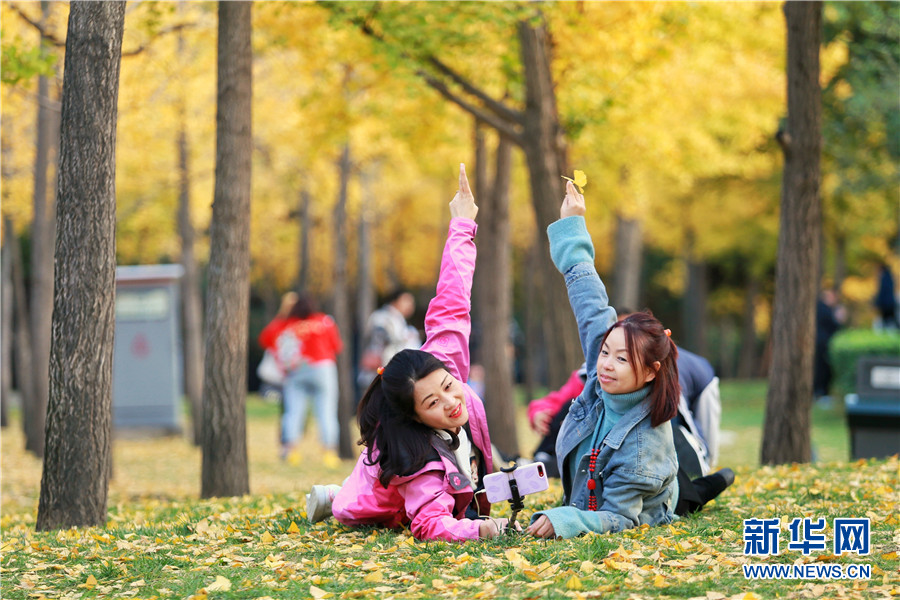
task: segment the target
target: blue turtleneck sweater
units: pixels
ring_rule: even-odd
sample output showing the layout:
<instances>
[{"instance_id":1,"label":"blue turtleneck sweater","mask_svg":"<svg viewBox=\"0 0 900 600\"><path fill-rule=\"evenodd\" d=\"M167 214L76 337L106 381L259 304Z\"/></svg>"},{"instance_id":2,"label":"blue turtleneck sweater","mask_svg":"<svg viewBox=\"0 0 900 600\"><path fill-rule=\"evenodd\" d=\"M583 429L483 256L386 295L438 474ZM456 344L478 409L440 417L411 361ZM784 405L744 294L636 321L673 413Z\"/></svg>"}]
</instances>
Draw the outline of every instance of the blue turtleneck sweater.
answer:
<instances>
[{"instance_id":1,"label":"blue turtleneck sweater","mask_svg":"<svg viewBox=\"0 0 900 600\"><path fill-rule=\"evenodd\" d=\"M588 474L586 468L587 462L583 471L578 470L583 457L589 456L594 448L599 448L602 442L622 416L648 396L652 388L652 384L645 386L637 391L625 394L609 394L601 390L602 405L598 404L598 410L601 410L593 436L585 438L578 447L576 452L572 452L569 456L567 468L572 472L573 487L586 485Z\"/></svg>"}]
</instances>

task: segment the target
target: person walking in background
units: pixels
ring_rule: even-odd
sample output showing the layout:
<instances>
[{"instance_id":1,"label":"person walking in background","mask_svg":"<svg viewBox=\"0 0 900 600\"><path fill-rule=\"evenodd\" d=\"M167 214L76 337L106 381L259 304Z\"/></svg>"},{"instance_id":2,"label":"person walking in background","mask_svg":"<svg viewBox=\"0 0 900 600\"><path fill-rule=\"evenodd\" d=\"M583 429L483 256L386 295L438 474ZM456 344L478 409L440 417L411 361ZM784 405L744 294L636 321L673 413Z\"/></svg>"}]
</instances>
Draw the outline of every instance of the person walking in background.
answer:
<instances>
[{"instance_id":1,"label":"person walking in background","mask_svg":"<svg viewBox=\"0 0 900 600\"><path fill-rule=\"evenodd\" d=\"M397 288L388 296L385 304L371 314L366 323L359 366L358 383L361 389L366 389L374 377L378 368L386 365L397 352L404 349L415 349L421 347L421 339L417 330L408 324L408 320L415 312L415 299L411 292L403 288Z\"/></svg>"},{"instance_id":2,"label":"person walking in background","mask_svg":"<svg viewBox=\"0 0 900 600\"><path fill-rule=\"evenodd\" d=\"M283 388L284 408L281 420L282 441L281 459L299 465L300 457L296 447L303 434L310 398L313 403L321 442L325 450L324 461L327 466L335 466L340 463L337 453L339 431L338 414L338 383L336 357L343 347L338 329L332 317L317 311L313 299L307 294L300 294L286 319L274 318L260 334L260 344L272 353L285 376Z\"/></svg>"},{"instance_id":3,"label":"person walking in background","mask_svg":"<svg viewBox=\"0 0 900 600\"><path fill-rule=\"evenodd\" d=\"M814 353L814 395L817 403L827 407L831 405L830 388L833 375L829 353L830 340L841 327L846 317L845 309L839 304L837 292L832 289L825 289L819 296L816 306L816 333Z\"/></svg>"},{"instance_id":4,"label":"person walking in background","mask_svg":"<svg viewBox=\"0 0 900 600\"><path fill-rule=\"evenodd\" d=\"M280 404L283 413L283 396L282 391L284 379L284 374L278 364L273 352L266 348L261 334L258 339L258 343L264 350L264 355L257 368L257 374L261 382L260 393L264 398L277 400ZM275 339L289 322L288 316L298 298L298 294L292 291L284 294L281 299L281 303L278 312L271 322L266 335Z\"/></svg>"},{"instance_id":5,"label":"person walking in background","mask_svg":"<svg viewBox=\"0 0 900 600\"><path fill-rule=\"evenodd\" d=\"M881 329L890 329L900 327L900 321L898 321L897 308L897 301L894 280L889 267L886 263L881 263L880 267L879 282L878 290L874 299L874 303L879 313Z\"/></svg>"}]
</instances>

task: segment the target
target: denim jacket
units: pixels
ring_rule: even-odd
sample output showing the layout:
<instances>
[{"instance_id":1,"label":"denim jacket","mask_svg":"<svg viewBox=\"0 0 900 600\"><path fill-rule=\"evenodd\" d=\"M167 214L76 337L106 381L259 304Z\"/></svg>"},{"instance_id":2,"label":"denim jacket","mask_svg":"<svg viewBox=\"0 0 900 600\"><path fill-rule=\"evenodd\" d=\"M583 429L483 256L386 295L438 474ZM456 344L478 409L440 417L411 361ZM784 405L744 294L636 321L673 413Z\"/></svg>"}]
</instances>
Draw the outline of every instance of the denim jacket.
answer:
<instances>
[{"instance_id":1,"label":"denim jacket","mask_svg":"<svg viewBox=\"0 0 900 600\"><path fill-rule=\"evenodd\" d=\"M564 506L543 511L553 524L556 535L567 538L591 531L599 533L616 532L646 523L652 525L672 522L678 497L677 474L678 466L670 422L651 427L649 400L643 401L623 415L602 442L595 469L596 491L599 511L588 511L588 457L581 457L575 474L568 468L570 456L592 435L603 408L596 366L603 334L615 322L616 312L609 304L605 288L594 266L594 251L583 216L560 219L548 227L552 258L559 271L564 275L571 305L575 314L588 371L588 378L583 392L573 403L559 433L556 449L564 490Z\"/></svg>"}]
</instances>

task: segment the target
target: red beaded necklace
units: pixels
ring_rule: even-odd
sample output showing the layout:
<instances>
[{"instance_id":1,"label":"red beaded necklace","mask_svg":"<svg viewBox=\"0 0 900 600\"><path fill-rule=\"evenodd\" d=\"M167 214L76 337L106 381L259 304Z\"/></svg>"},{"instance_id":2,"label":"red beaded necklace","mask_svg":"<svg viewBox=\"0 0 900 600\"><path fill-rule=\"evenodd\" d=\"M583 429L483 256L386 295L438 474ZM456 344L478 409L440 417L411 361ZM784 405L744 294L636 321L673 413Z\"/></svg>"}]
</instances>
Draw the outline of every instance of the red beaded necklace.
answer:
<instances>
[{"instance_id":1,"label":"red beaded necklace","mask_svg":"<svg viewBox=\"0 0 900 600\"><path fill-rule=\"evenodd\" d=\"M595 511L597 510L596 486L596 481L593 476L596 466L596 460L599 453L599 448L594 448L591 452L589 463L589 477L586 484L589 491L588 510Z\"/></svg>"}]
</instances>

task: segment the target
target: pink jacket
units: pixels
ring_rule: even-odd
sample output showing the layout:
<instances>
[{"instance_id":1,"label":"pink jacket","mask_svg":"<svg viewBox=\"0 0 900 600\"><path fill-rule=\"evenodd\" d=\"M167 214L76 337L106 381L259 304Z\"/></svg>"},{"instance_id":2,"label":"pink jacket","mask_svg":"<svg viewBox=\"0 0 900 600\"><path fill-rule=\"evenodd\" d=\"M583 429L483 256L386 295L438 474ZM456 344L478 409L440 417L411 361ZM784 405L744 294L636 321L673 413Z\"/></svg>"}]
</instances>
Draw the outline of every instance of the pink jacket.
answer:
<instances>
[{"instance_id":1,"label":"pink jacket","mask_svg":"<svg viewBox=\"0 0 900 600\"><path fill-rule=\"evenodd\" d=\"M585 383L579 374L578 370L572 372L571 376L563 386L558 390L550 393L545 397L531 401L528 406L528 416L530 424L534 426L534 418L537 413L543 411L548 411L554 416L566 402L579 396L584 389Z\"/></svg>"},{"instance_id":2,"label":"pink jacket","mask_svg":"<svg viewBox=\"0 0 900 600\"><path fill-rule=\"evenodd\" d=\"M479 522L464 517L474 493L464 477L460 481L459 468L448 458L443 456L426 464L419 472L406 476L393 477L386 489L379 481L379 466L366 464L367 452L362 452L350 476L334 499L332 511L337 520L348 525L381 525L389 527L409 526L416 539L466 540L479 538ZM431 353L445 364L452 375L461 382L467 381L470 362L469 351L471 292L476 253L474 239L476 224L470 219L454 218L451 222L443 254L436 294L430 303L425 319L426 341L421 349ZM468 412L472 443L482 452L489 473L492 469L492 456L486 416L482 401L467 384L463 384ZM491 506L484 500L482 514L487 514Z\"/></svg>"}]
</instances>

